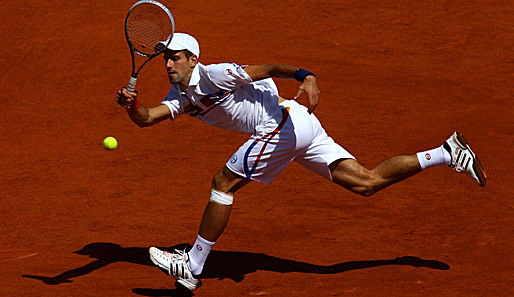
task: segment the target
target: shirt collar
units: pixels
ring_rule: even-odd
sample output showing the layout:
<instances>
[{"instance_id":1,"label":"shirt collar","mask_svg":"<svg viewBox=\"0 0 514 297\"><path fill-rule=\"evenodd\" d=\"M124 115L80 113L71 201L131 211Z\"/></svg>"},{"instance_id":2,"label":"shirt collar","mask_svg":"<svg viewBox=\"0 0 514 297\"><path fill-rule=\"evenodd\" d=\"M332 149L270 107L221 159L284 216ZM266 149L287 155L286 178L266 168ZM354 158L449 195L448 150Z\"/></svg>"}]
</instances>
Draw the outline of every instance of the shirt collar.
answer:
<instances>
[{"instance_id":1,"label":"shirt collar","mask_svg":"<svg viewBox=\"0 0 514 297\"><path fill-rule=\"evenodd\" d=\"M201 63L197 63L197 64L194 68L189 82L188 87L195 86L197 86L200 80L200 72L199 68L203 66Z\"/></svg>"}]
</instances>

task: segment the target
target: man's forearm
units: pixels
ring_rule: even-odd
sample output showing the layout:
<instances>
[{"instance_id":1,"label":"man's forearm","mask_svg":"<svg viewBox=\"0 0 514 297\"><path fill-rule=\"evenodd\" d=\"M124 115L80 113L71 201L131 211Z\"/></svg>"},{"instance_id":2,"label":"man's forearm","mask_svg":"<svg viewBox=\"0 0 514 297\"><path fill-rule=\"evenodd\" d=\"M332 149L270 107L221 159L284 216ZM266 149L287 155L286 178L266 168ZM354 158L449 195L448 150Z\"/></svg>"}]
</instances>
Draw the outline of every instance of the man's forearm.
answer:
<instances>
[{"instance_id":1,"label":"man's forearm","mask_svg":"<svg viewBox=\"0 0 514 297\"><path fill-rule=\"evenodd\" d=\"M289 79L294 78L294 74L297 69L299 69L298 67L286 64L271 64L270 66L271 70L269 72L270 77L279 78L284 78Z\"/></svg>"},{"instance_id":2,"label":"man's forearm","mask_svg":"<svg viewBox=\"0 0 514 297\"><path fill-rule=\"evenodd\" d=\"M132 110L128 109L127 112L129 116L134 123L140 127L146 127L152 125L152 122L150 118L148 110L144 105L140 104L139 103L139 108L136 110Z\"/></svg>"},{"instance_id":3,"label":"man's forearm","mask_svg":"<svg viewBox=\"0 0 514 297\"><path fill-rule=\"evenodd\" d=\"M254 82L255 81L271 77L276 78L295 79L302 82L305 78L305 77L310 75L314 76L314 74L310 72L295 66L286 64L267 64L263 65L259 65L249 66L244 69Z\"/></svg>"}]
</instances>

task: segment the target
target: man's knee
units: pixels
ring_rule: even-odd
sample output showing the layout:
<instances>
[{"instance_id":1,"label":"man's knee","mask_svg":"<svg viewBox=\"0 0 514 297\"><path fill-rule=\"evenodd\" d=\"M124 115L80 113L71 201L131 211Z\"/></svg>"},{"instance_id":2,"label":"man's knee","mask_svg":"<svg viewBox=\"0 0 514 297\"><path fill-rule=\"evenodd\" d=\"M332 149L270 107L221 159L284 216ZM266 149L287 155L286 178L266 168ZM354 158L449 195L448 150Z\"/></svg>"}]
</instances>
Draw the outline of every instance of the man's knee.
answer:
<instances>
[{"instance_id":1,"label":"man's knee","mask_svg":"<svg viewBox=\"0 0 514 297\"><path fill-rule=\"evenodd\" d=\"M236 174L231 171L226 167L224 167L213 177L212 182L212 188L220 192L232 194L232 195L239 189L251 181Z\"/></svg>"},{"instance_id":2,"label":"man's knee","mask_svg":"<svg viewBox=\"0 0 514 297\"><path fill-rule=\"evenodd\" d=\"M355 193L365 197L367 197L371 196L377 192L381 189L380 184L376 179L372 178L368 179L359 179L359 180L352 183L342 183L336 180L334 180L335 183L340 185Z\"/></svg>"},{"instance_id":3,"label":"man's knee","mask_svg":"<svg viewBox=\"0 0 514 297\"><path fill-rule=\"evenodd\" d=\"M377 184L370 181L368 181L363 184L363 185L356 187L355 188L354 192L360 195L365 197L369 197L371 196L380 190L380 189L377 185Z\"/></svg>"},{"instance_id":4,"label":"man's knee","mask_svg":"<svg viewBox=\"0 0 514 297\"><path fill-rule=\"evenodd\" d=\"M222 172L225 170L221 169L217 174L215 174L212 180L212 188L218 191L225 192L225 193L229 191L230 189L228 185L230 184L230 179Z\"/></svg>"},{"instance_id":5,"label":"man's knee","mask_svg":"<svg viewBox=\"0 0 514 297\"><path fill-rule=\"evenodd\" d=\"M382 182L381 177L376 174L372 171L365 168L352 159L348 159L332 163L330 168L332 173L333 181L337 184L342 186L357 194L367 197L371 196L380 190Z\"/></svg>"}]
</instances>

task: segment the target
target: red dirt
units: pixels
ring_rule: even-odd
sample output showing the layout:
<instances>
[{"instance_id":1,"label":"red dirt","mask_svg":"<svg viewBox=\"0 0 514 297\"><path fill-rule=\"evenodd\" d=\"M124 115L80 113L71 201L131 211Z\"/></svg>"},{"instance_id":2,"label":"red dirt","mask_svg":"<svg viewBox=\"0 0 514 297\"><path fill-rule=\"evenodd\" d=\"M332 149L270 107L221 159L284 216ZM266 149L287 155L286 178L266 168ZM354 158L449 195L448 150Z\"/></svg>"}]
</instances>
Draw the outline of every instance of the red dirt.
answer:
<instances>
[{"instance_id":1,"label":"red dirt","mask_svg":"<svg viewBox=\"0 0 514 297\"><path fill-rule=\"evenodd\" d=\"M252 183L237 193L231 221L209 260L203 286L194 292L196 296L513 296L514 239L512 174L514 135L513 81L514 77L514 3L507 1L432 1L428 5L409 1L227 1L166 1L176 18L177 30L194 34L200 42L202 63L235 62L240 64L285 63L301 66L316 73L323 93L316 113L330 134L369 168L385 157L436 147L456 129L463 131L486 167L489 179L486 188L479 188L471 180L446 168L434 168L366 199L338 187L292 163L271 185ZM153 246L170 247L194 241L202 212L209 195L211 178L248 136L217 129L187 117L146 129L135 127L114 100L116 90L128 82L131 61L123 33L124 16L132 1L4 1L0 5L2 52L0 57L2 101L1 173L2 213L0 261L0 296L184 296L169 278L148 262L146 247ZM144 105L158 104L169 88L160 58L144 68L137 86ZM293 97L298 85L295 81L277 80L282 96ZM114 135L120 143L116 151L106 151L100 146L104 137Z\"/></svg>"}]
</instances>

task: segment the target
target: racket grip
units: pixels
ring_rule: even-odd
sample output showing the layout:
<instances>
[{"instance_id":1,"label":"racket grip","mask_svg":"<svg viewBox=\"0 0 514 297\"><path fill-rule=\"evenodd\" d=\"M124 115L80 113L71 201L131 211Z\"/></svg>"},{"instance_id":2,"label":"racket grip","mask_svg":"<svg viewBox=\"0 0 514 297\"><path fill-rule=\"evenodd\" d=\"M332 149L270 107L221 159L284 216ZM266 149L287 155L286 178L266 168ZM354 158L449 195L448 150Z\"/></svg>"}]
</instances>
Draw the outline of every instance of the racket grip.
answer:
<instances>
[{"instance_id":1,"label":"racket grip","mask_svg":"<svg viewBox=\"0 0 514 297\"><path fill-rule=\"evenodd\" d=\"M131 77L128 83L127 88L128 92L133 93L134 93L135 87L136 87L137 79L138 78Z\"/></svg>"}]
</instances>

